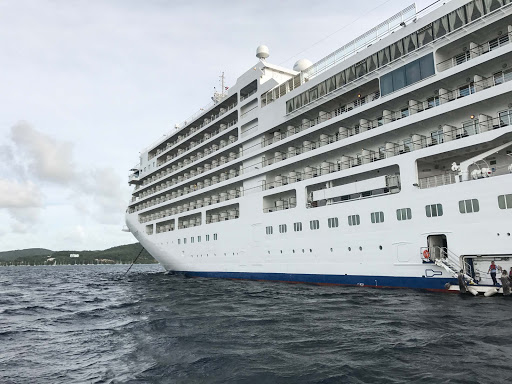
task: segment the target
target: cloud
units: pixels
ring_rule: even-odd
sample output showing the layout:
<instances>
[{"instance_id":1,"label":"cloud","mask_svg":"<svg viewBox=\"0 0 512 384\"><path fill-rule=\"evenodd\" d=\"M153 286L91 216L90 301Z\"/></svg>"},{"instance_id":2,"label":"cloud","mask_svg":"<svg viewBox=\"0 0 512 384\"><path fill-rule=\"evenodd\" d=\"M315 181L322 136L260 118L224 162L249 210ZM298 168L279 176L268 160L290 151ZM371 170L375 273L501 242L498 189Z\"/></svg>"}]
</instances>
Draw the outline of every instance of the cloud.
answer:
<instances>
[{"instance_id":1,"label":"cloud","mask_svg":"<svg viewBox=\"0 0 512 384\"><path fill-rule=\"evenodd\" d=\"M96 168L88 172L83 173L80 177L81 181L78 185L75 202L82 205L85 203L89 209L78 208L82 213L86 212L98 222L104 224L117 224L121 222L126 206L127 191L123 191L121 178L113 168L105 167L107 168Z\"/></svg>"},{"instance_id":2,"label":"cloud","mask_svg":"<svg viewBox=\"0 0 512 384\"><path fill-rule=\"evenodd\" d=\"M127 197L130 193L122 188L122 180L113 168L107 167L98 167L91 169L82 169L75 165L72 143L61 141L34 128L26 122L21 122L12 127L11 134L12 146L4 145L1 149L5 149L0 156L0 160L10 160L6 169L10 169L13 177L24 179L32 176L61 189L67 190L68 201L61 203L73 205L79 214L89 216L99 223L104 224L119 224L122 220ZM33 183L25 181L21 183L7 180L0 180L0 208L27 207L41 207L41 193ZM20 212L9 211L14 218Z\"/></svg>"},{"instance_id":3,"label":"cloud","mask_svg":"<svg viewBox=\"0 0 512 384\"><path fill-rule=\"evenodd\" d=\"M20 182L0 179L0 209L4 208L13 220L11 223L11 231L15 233L26 233L39 220L42 203L42 193L32 182Z\"/></svg>"},{"instance_id":4,"label":"cloud","mask_svg":"<svg viewBox=\"0 0 512 384\"><path fill-rule=\"evenodd\" d=\"M11 128L11 139L19 151L23 152L27 159L27 167L28 171L41 180L62 184L66 184L74 179L74 165L72 157L72 144L67 142L59 141L41 132L34 129L26 122L20 122Z\"/></svg>"},{"instance_id":5,"label":"cloud","mask_svg":"<svg viewBox=\"0 0 512 384\"><path fill-rule=\"evenodd\" d=\"M0 179L0 208L20 209L21 208L33 208L40 207L42 198L40 190L33 183L29 182L21 183L16 181L4 180Z\"/></svg>"}]
</instances>

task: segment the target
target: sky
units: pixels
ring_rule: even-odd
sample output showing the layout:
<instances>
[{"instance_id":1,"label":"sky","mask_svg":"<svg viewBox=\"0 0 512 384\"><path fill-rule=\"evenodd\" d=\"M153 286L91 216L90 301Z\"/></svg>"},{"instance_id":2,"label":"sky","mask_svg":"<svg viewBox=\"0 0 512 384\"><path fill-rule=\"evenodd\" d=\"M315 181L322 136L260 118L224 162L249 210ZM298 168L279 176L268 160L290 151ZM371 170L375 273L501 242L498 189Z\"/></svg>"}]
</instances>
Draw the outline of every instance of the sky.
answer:
<instances>
[{"instance_id":1,"label":"sky","mask_svg":"<svg viewBox=\"0 0 512 384\"><path fill-rule=\"evenodd\" d=\"M130 233L122 232L125 211L132 189L127 183L130 168L138 162L139 152L208 103L215 87L220 88L219 77L224 70L227 85L235 83L237 78L256 63L255 51L258 45L265 44L271 49L267 62L291 68L300 57L317 61L409 5L413 0L377 0L356 2L345 0L302 1L256 1L104 0L0 0L0 251L38 247L59 250L103 249L136 241ZM434 1L418 0L418 11Z\"/></svg>"}]
</instances>

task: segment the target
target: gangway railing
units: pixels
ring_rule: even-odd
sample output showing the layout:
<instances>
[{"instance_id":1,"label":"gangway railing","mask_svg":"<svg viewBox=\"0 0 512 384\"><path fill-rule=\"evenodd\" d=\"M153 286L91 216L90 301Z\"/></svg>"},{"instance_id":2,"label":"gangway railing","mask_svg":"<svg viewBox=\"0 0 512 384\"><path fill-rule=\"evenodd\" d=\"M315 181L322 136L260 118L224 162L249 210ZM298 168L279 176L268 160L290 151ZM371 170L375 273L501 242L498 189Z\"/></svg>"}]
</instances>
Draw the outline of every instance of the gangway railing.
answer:
<instances>
[{"instance_id":1,"label":"gangway railing","mask_svg":"<svg viewBox=\"0 0 512 384\"><path fill-rule=\"evenodd\" d=\"M420 250L422 259L425 261L430 261L446 270L451 276L457 278L460 271L462 270L465 278L473 284L475 283L473 279L473 271L470 265L458 255L446 247L431 246L429 247L422 247Z\"/></svg>"}]
</instances>

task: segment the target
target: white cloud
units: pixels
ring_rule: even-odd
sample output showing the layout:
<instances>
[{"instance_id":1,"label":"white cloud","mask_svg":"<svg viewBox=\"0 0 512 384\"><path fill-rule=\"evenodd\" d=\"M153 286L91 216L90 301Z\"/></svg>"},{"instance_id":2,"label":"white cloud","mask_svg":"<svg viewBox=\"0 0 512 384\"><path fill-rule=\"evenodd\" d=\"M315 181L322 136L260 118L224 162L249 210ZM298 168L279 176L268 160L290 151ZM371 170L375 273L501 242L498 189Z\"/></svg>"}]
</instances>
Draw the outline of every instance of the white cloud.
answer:
<instances>
[{"instance_id":1,"label":"white cloud","mask_svg":"<svg viewBox=\"0 0 512 384\"><path fill-rule=\"evenodd\" d=\"M12 220L11 221L11 231L18 233L25 233L37 223L40 216L40 212L42 207L42 194L38 187L30 182L22 182L0 179L0 209L5 209Z\"/></svg>"},{"instance_id":2,"label":"white cloud","mask_svg":"<svg viewBox=\"0 0 512 384\"><path fill-rule=\"evenodd\" d=\"M71 181L74 177L74 164L72 160L72 147L71 143L59 141L41 132L34 129L26 122L20 122L12 127L11 132L11 138L18 150L24 154L29 172L41 180L65 184Z\"/></svg>"},{"instance_id":3,"label":"white cloud","mask_svg":"<svg viewBox=\"0 0 512 384\"><path fill-rule=\"evenodd\" d=\"M40 190L32 182L21 183L16 181L4 180L0 179L0 208L32 208L41 206L41 199L42 199Z\"/></svg>"}]
</instances>

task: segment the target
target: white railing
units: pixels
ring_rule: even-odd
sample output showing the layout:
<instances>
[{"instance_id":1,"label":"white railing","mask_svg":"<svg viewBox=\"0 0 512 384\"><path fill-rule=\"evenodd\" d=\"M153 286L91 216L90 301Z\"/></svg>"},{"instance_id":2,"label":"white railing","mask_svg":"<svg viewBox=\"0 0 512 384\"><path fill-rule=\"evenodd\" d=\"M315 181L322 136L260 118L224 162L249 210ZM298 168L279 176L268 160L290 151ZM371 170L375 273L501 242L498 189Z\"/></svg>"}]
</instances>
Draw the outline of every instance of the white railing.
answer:
<instances>
[{"instance_id":1,"label":"white railing","mask_svg":"<svg viewBox=\"0 0 512 384\"><path fill-rule=\"evenodd\" d=\"M308 68L303 72L310 78L317 75L338 63L343 61L369 46L374 42L392 33L396 30L402 27L403 23L413 20L417 17L416 9L416 5L413 3L385 21L364 34L353 40L347 44L325 57Z\"/></svg>"},{"instance_id":2,"label":"white railing","mask_svg":"<svg viewBox=\"0 0 512 384\"><path fill-rule=\"evenodd\" d=\"M424 189L436 187L446 185L453 184L456 182L456 178L455 174L451 173L436 175L419 179L418 181L418 185L420 189Z\"/></svg>"}]
</instances>

